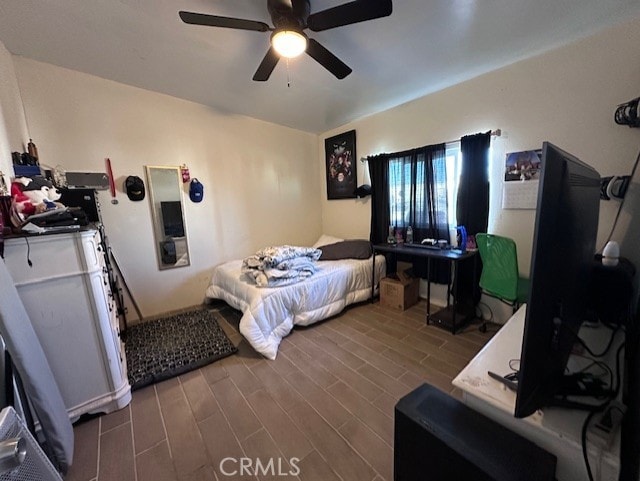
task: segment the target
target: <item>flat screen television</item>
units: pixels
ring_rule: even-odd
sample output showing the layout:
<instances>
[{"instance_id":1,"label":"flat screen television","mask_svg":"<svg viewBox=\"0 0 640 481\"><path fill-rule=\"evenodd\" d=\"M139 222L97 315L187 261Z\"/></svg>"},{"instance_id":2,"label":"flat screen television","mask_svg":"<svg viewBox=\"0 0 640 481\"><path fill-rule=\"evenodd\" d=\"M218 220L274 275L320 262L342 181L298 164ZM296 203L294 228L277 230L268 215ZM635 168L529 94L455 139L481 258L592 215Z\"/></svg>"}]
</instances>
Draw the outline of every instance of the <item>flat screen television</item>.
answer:
<instances>
[{"instance_id":1,"label":"flat screen television","mask_svg":"<svg viewBox=\"0 0 640 481\"><path fill-rule=\"evenodd\" d=\"M184 237L184 228L181 203L180 201L161 201L161 210L163 226L165 236L174 237Z\"/></svg>"},{"instance_id":2,"label":"flat screen television","mask_svg":"<svg viewBox=\"0 0 640 481\"><path fill-rule=\"evenodd\" d=\"M559 405L576 408L566 398L566 394L579 394L564 372L579 329L585 318L590 274L594 260L599 213L600 189L600 175L594 169L550 143L546 141L543 145L530 275L530 284L517 386L517 394L514 416L520 418L525 417L546 406Z\"/></svg>"}]
</instances>

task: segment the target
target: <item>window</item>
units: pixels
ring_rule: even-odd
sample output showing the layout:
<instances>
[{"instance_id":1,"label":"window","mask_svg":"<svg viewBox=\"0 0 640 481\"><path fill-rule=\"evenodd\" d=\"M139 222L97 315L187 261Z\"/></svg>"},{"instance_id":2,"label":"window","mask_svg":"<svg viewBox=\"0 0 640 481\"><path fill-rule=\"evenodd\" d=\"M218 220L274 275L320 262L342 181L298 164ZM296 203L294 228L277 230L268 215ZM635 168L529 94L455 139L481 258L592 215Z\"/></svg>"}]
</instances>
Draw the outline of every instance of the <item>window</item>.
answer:
<instances>
[{"instance_id":1,"label":"window","mask_svg":"<svg viewBox=\"0 0 640 481\"><path fill-rule=\"evenodd\" d=\"M410 225L415 229L423 230L422 236L448 237L449 226L456 226L456 202L461 160L460 142L447 143L444 152L432 156L429 152L413 151L390 158L388 166L390 222L392 226L405 228Z\"/></svg>"},{"instance_id":2,"label":"window","mask_svg":"<svg viewBox=\"0 0 640 481\"><path fill-rule=\"evenodd\" d=\"M446 186L448 199L448 222L450 226L457 226L456 211L456 201L458 194L458 189L460 176L462 156L461 155L460 142L458 141L446 144L446 168L447 184Z\"/></svg>"}]
</instances>

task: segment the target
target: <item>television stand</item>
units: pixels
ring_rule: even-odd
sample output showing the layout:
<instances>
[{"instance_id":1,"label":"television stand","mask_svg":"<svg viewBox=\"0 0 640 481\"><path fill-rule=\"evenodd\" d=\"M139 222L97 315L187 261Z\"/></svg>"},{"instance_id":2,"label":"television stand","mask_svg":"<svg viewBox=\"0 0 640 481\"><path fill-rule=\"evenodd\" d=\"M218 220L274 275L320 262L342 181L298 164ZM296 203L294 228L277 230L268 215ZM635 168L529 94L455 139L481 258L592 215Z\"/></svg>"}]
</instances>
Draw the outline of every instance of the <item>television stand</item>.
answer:
<instances>
[{"instance_id":1,"label":"television stand","mask_svg":"<svg viewBox=\"0 0 640 481\"><path fill-rule=\"evenodd\" d=\"M520 419L514 417L516 393L506 387L504 383L489 376L488 371L503 373L508 369L509 361L520 358L526 306L522 306L453 381L453 385L461 390L464 403L475 410L515 432L535 442L540 447L557 456L556 478L560 481L585 481L586 471L582 455L581 440L582 425L588 414L586 410L551 407L536 412L526 418ZM592 442L587 445L592 471L599 473L599 480L617 480L620 469L619 459L620 445L620 437L619 432L613 439L609 447L601 447ZM606 342L609 337L596 329L591 329L590 336L582 336L596 349L602 349L596 341ZM601 400L585 398L584 403L591 402L595 405L600 404Z\"/></svg>"}]
</instances>

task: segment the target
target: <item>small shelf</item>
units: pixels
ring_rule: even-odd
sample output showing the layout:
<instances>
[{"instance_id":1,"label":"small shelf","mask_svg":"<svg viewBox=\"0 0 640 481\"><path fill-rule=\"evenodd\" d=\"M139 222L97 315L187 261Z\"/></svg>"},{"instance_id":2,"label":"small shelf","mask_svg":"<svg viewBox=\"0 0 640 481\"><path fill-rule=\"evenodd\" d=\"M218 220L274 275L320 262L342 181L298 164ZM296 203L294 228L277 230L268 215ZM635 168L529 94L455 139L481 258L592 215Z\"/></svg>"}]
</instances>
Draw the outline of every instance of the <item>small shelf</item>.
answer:
<instances>
[{"instance_id":1,"label":"small shelf","mask_svg":"<svg viewBox=\"0 0 640 481\"><path fill-rule=\"evenodd\" d=\"M454 323L454 306L450 305L430 314L427 320L427 324L436 326L447 330L454 334L462 329L474 318L475 312L464 306L458 305L455 314L455 326Z\"/></svg>"}]
</instances>

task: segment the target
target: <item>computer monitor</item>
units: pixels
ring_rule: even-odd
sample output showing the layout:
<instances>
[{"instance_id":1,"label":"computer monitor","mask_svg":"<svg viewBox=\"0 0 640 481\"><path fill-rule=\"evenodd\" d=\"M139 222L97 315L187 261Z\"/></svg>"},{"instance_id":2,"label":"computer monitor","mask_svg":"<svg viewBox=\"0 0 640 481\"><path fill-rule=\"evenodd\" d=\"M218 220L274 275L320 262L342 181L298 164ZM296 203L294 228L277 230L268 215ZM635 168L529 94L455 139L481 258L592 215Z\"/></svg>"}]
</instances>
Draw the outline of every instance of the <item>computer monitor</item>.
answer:
<instances>
[{"instance_id":1,"label":"computer monitor","mask_svg":"<svg viewBox=\"0 0 640 481\"><path fill-rule=\"evenodd\" d=\"M550 143L544 142L543 147L530 275L530 287L527 305L514 416L520 418L525 417L546 406L569 404L561 400L568 385L565 370L578 331L585 317L590 275L594 259L599 213L600 189L600 175L594 169Z\"/></svg>"}]
</instances>

